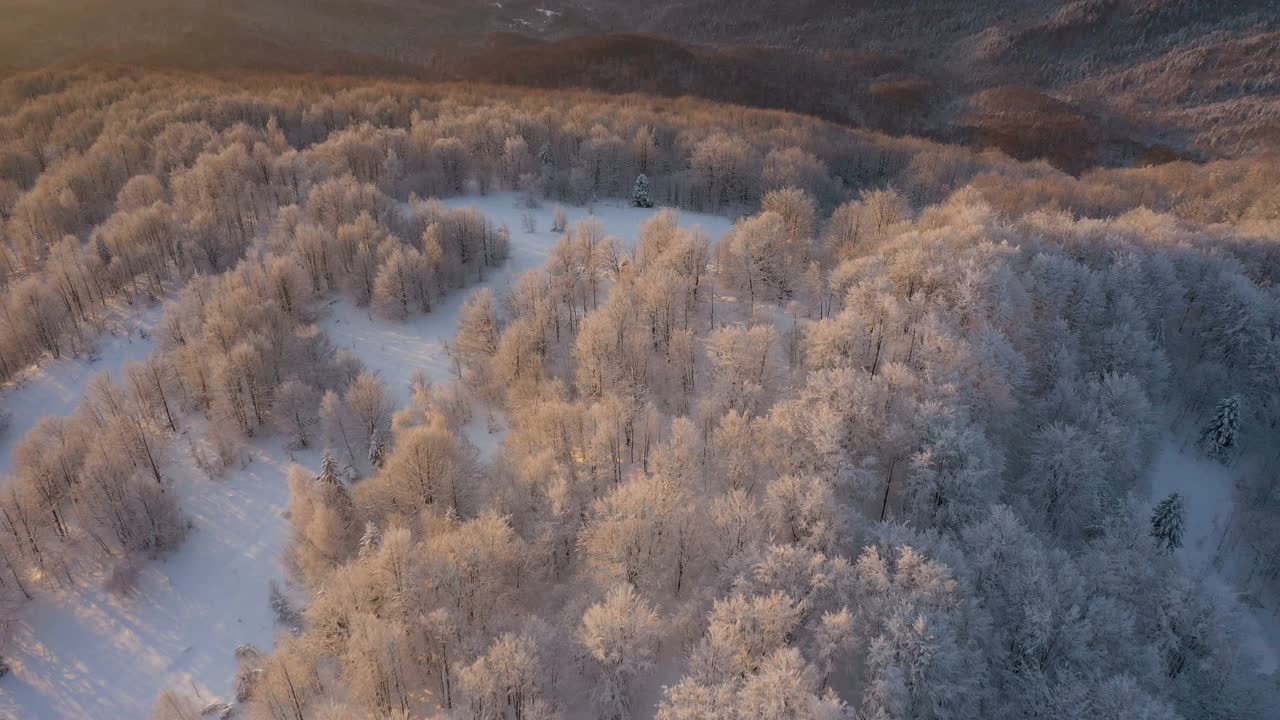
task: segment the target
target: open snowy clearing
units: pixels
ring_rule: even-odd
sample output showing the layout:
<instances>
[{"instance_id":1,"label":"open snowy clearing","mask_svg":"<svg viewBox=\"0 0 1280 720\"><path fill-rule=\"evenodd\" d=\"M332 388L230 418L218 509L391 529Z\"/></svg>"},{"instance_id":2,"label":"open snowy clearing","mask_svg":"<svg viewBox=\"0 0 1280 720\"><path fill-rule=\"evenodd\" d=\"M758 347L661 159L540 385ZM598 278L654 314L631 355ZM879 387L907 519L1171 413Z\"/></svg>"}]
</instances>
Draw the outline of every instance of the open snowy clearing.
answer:
<instances>
[{"instance_id":1,"label":"open snowy clearing","mask_svg":"<svg viewBox=\"0 0 1280 720\"><path fill-rule=\"evenodd\" d=\"M0 684L0 718L145 718L160 691L169 688L181 689L204 701L230 697L236 667L235 648L245 642L269 648L274 634L273 615L268 602L269 582L285 580L280 557L286 539L288 491L285 475L290 458L274 437L248 448L249 461L245 469L231 469L223 479L207 480L194 465L184 438L179 438L168 473L193 528L176 552L141 566L131 591L125 597L103 590L101 577L79 578L76 587L39 595L27 607L6 652L14 672ZM319 455L313 452L295 457L308 467L318 467Z\"/></svg>"},{"instance_id":2,"label":"open snowy clearing","mask_svg":"<svg viewBox=\"0 0 1280 720\"><path fill-rule=\"evenodd\" d=\"M90 378L101 372L109 372L116 376L127 363L145 358L154 346L154 329L162 317L162 305L140 308L113 307L113 315L104 322L104 332L95 342L96 358L80 357L65 357L55 360L47 360L22 372L17 379L0 390L0 412L9 414L9 426L0 433L0 466L6 477L11 466L11 453L23 436L44 416L70 415L79 404Z\"/></svg>"},{"instance_id":3,"label":"open snowy clearing","mask_svg":"<svg viewBox=\"0 0 1280 720\"><path fill-rule=\"evenodd\" d=\"M208 480L194 465L185 435L176 440L167 473L194 528L175 553L142 566L127 597L103 591L101 578L79 578L76 587L41 594L23 610L8 647L1 649L14 671L0 682L0 719L53 718L145 718L161 690L177 688L206 702L230 699L237 662L233 651L245 642L269 649L275 630L268 596L270 583L286 579L281 555L287 536L287 465L295 460L314 470L319 464L319 451L289 454L274 437L251 444L246 467L230 469L222 479ZM398 323L377 318L346 300L335 300L320 324L338 346L352 347L369 368L380 372L401 404L408 400L410 377L420 368L436 383L451 379L450 364L442 343L454 335L461 304L479 286L503 287L521 273L542 265L560 233L551 232L554 205L526 211L512 193L449 200L449 206L473 205L512 230L511 257L500 271L441 300L431 313ZM100 343L100 361L66 360L34 370L26 383L8 390L4 403L15 414L13 428L3 439L3 463L7 469L11 447L41 415L72 413L90 376L105 369L113 372L150 351L152 342L139 340L137 328L151 329L162 315L155 307L139 314L130 334L105 337ZM593 211L609 232L632 246L641 224L658 211L600 204ZM681 225L698 225L716 240L732 225L724 217L681 212ZM467 427L472 440L489 455L501 437L488 432L482 417ZM538 231L525 233L520 220L525 211L535 215ZM570 223L591 214L584 208L565 207ZM187 430L198 436L200 424L189 421Z\"/></svg>"},{"instance_id":4,"label":"open snowy clearing","mask_svg":"<svg viewBox=\"0 0 1280 720\"><path fill-rule=\"evenodd\" d=\"M500 271L441 299L428 314L416 314L403 323L379 317L368 308L357 307L345 296L332 302L328 313L319 324L337 346L351 348L369 368L379 373L402 404L408 401L410 381L415 371L422 369L433 383L445 383L455 377L443 343L454 337L461 307L470 294L480 287L491 287L500 293L522 274L545 264L550 248L560 239L561 233L551 231L555 206L550 204L531 210L521 207L520 196L511 192L486 196L453 198L443 204L453 207L475 206L497 223L506 224L511 232L511 255ZM601 220L607 233L621 238L628 249L633 248L641 225L659 209L641 209L615 203L599 204L592 209L568 206L564 208L570 225L591 215ZM701 228L715 241L730 229L732 222L724 216L680 212L680 225ZM488 434L483 418L478 418L467 427L470 439L488 456L499 439ZM537 231L527 233L522 226L522 214L534 215Z\"/></svg>"},{"instance_id":5,"label":"open snowy clearing","mask_svg":"<svg viewBox=\"0 0 1280 720\"><path fill-rule=\"evenodd\" d=\"M1174 492L1182 496L1186 509L1183 545L1178 551L1178 555L1191 574L1214 586L1225 595L1235 595L1235 588L1214 565L1214 558L1231 521L1234 477L1231 469L1201 456L1192 448L1180 448L1174 440L1168 440L1160 450L1149 472L1153 505ZM1248 631L1242 640L1258 661L1258 672L1265 674L1276 672L1280 667L1280 621L1270 608L1252 608L1245 606L1240 620Z\"/></svg>"}]
</instances>

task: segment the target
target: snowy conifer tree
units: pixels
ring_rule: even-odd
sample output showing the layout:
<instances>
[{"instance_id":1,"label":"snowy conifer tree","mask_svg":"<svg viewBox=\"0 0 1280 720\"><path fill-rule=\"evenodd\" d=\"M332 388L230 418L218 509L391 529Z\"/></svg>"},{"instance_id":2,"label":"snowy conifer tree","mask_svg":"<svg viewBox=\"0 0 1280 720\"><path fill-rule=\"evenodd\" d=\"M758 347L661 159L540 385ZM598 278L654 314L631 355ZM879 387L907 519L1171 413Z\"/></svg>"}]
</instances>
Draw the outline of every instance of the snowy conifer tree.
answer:
<instances>
[{"instance_id":1,"label":"snowy conifer tree","mask_svg":"<svg viewBox=\"0 0 1280 720\"><path fill-rule=\"evenodd\" d=\"M1240 401L1237 396L1231 396L1224 399L1217 405L1213 417L1201 432L1200 445L1208 456L1225 464L1231 460L1236 446L1239 427Z\"/></svg>"},{"instance_id":2,"label":"snowy conifer tree","mask_svg":"<svg viewBox=\"0 0 1280 720\"><path fill-rule=\"evenodd\" d=\"M100 258L105 265L109 265L113 256L102 235L98 234L95 240L95 249Z\"/></svg>"},{"instance_id":3,"label":"snowy conifer tree","mask_svg":"<svg viewBox=\"0 0 1280 720\"><path fill-rule=\"evenodd\" d=\"M1182 545L1182 536L1184 527L1185 511L1183 500L1179 493L1173 493L1157 504L1151 518L1151 534L1166 551L1171 552Z\"/></svg>"},{"instance_id":4,"label":"snowy conifer tree","mask_svg":"<svg viewBox=\"0 0 1280 720\"><path fill-rule=\"evenodd\" d=\"M371 434L368 452L368 458L372 467L376 468L381 467L385 454L385 443L381 428L375 428Z\"/></svg>"},{"instance_id":5,"label":"snowy conifer tree","mask_svg":"<svg viewBox=\"0 0 1280 720\"><path fill-rule=\"evenodd\" d=\"M320 473L317 477L317 482L323 483L341 484L339 477L337 464L327 447L323 454Z\"/></svg>"},{"instance_id":6,"label":"snowy conifer tree","mask_svg":"<svg viewBox=\"0 0 1280 720\"><path fill-rule=\"evenodd\" d=\"M269 585L269 597L271 606L278 624L296 633L302 627L302 613L295 608L292 602L280 587L276 581L272 580Z\"/></svg>"},{"instance_id":7,"label":"snowy conifer tree","mask_svg":"<svg viewBox=\"0 0 1280 720\"><path fill-rule=\"evenodd\" d=\"M634 206L640 208L652 208L653 204L649 192L649 182L647 176L642 173L636 179L633 187L632 200Z\"/></svg>"},{"instance_id":8,"label":"snowy conifer tree","mask_svg":"<svg viewBox=\"0 0 1280 720\"><path fill-rule=\"evenodd\" d=\"M358 553L360 557L364 558L369 556L376 552L381 543L381 533L377 525L371 521L366 521L364 532L360 540Z\"/></svg>"}]
</instances>

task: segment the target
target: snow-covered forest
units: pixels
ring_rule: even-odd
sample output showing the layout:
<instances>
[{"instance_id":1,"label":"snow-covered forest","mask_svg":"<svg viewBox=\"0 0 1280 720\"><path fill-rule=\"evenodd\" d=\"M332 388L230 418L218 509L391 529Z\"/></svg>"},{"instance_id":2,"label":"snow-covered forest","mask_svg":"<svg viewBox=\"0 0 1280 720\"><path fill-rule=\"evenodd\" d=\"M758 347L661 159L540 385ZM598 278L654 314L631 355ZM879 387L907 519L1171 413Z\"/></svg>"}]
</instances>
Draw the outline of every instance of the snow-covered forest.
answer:
<instances>
[{"instance_id":1,"label":"snow-covered forest","mask_svg":"<svg viewBox=\"0 0 1280 720\"><path fill-rule=\"evenodd\" d=\"M1266 157L1095 170L1076 176L1003 154L849 129L798 115L683 99L257 74L230 79L175 72L62 70L19 74L0 82L0 555L0 717L315 720L344 718L619 719L1268 718L1280 708L1280 243L1280 164Z\"/></svg>"}]
</instances>

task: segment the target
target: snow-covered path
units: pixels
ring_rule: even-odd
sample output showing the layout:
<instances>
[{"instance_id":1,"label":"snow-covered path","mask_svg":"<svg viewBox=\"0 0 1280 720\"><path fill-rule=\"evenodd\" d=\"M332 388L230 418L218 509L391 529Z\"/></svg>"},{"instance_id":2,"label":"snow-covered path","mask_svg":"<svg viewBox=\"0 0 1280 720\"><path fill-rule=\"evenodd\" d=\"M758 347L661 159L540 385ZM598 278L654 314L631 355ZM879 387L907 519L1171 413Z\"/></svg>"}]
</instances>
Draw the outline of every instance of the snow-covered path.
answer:
<instances>
[{"instance_id":1,"label":"snow-covered path","mask_svg":"<svg viewBox=\"0 0 1280 720\"><path fill-rule=\"evenodd\" d=\"M173 554L142 567L128 596L111 595L88 577L71 589L44 594L24 608L8 647L0 649L14 670L0 681L0 720L57 719L121 720L146 717L160 691L181 690L207 702L230 699L236 665L234 650L245 642L269 649L275 631L268 599L269 583L285 577L280 559L287 535L287 467L291 459L276 437L258 441L249 448L251 460L245 468L231 468L223 479L207 480L193 465L185 435L176 441L170 469L182 508L195 521L192 533ZM408 400L411 374L421 367L434 382L445 382L451 377L442 342L454 336L461 304L477 284L446 297L430 314L415 316L405 323L386 322L344 300L335 301L320 324L337 345L352 347L368 366L381 373L400 402ZM72 413L90 375L144 356L152 344L139 342L135 328L131 343L120 337L104 339L98 363L43 368L23 386L9 390L4 403L15 411L14 428L4 440L3 467L8 468L11 445L42 415ZM482 284L501 288L521 273L541 265L560 234L550 231L554 206L533 210L540 232L524 233L515 194L451 199L453 206L473 205L512 230L512 258ZM640 225L657 211L601 205L594 210L609 232L633 244ZM726 217L681 213L682 225L700 225L716 240L731 226ZM152 327L161 315L157 309L139 315L140 326ZM305 467L318 468L317 451L295 456ZM571 223L589 214L582 208L565 207ZM472 436L485 434L481 422Z\"/></svg>"}]
</instances>

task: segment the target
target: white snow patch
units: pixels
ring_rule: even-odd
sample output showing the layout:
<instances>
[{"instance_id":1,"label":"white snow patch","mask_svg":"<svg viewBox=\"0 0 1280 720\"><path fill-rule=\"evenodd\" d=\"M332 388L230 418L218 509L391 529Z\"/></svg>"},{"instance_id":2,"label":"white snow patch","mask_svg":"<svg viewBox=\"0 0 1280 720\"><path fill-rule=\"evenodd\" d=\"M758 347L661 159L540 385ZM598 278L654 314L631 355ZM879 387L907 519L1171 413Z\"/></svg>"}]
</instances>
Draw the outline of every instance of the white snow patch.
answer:
<instances>
[{"instance_id":1,"label":"white snow patch","mask_svg":"<svg viewBox=\"0 0 1280 720\"><path fill-rule=\"evenodd\" d=\"M0 486L5 485L8 472L12 468L11 453L21 439L42 417L71 415L82 400L89 380L98 373L109 372L118 378L122 367L133 361L143 359L154 347L154 330L163 315L161 304L124 315L124 308L116 308L117 316L110 317L105 324L106 329L95 343L95 351L92 357L63 357L59 359L47 359L24 370L12 381L0 389L0 411L10 415L9 427L0 433L0 468L6 475L0 479Z\"/></svg>"},{"instance_id":2,"label":"white snow patch","mask_svg":"<svg viewBox=\"0 0 1280 720\"><path fill-rule=\"evenodd\" d=\"M1149 473L1152 503L1156 503L1175 492L1182 496L1185 510L1185 521L1182 546L1177 552L1188 573L1215 587L1224 598L1234 598L1238 592L1215 564L1221 542L1231 523L1234 504L1234 474L1231 468L1201 456L1195 449L1182 446L1170 438L1160 449ZM1275 614L1266 608L1253 608L1241 604L1239 616L1244 627L1243 641L1256 659L1258 672L1268 674L1280 669L1280 625Z\"/></svg>"},{"instance_id":3,"label":"white snow patch","mask_svg":"<svg viewBox=\"0 0 1280 720\"><path fill-rule=\"evenodd\" d=\"M1181 494L1186 512L1182 547L1178 552L1190 569L1201 570L1211 562L1231 514L1233 505L1232 475L1229 469L1221 464L1199 456L1193 449L1183 449L1171 441L1164 444L1159 451L1150 471L1151 494L1153 502L1158 502L1173 493Z\"/></svg>"},{"instance_id":4,"label":"white snow patch","mask_svg":"<svg viewBox=\"0 0 1280 720\"><path fill-rule=\"evenodd\" d=\"M229 469L224 479L207 479L195 468L184 437L178 438L169 472L182 509L194 525L189 535L173 554L141 563L133 590L123 597L103 590L101 576L78 578L76 587L41 593L24 608L5 653L14 671L0 682L0 718L145 718L159 693L168 688L193 695L203 703L234 698L235 648L246 642L270 650L275 632L268 598L270 581L285 582L285 571L280 559L287 535L287 467L291 460L276 438L250 445L247 467ZM296 457L308 467L319 467L315 451Z\"/></svg>"}]
</instances>

